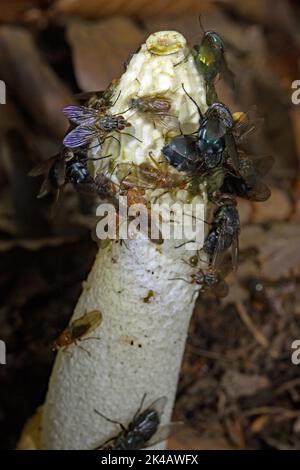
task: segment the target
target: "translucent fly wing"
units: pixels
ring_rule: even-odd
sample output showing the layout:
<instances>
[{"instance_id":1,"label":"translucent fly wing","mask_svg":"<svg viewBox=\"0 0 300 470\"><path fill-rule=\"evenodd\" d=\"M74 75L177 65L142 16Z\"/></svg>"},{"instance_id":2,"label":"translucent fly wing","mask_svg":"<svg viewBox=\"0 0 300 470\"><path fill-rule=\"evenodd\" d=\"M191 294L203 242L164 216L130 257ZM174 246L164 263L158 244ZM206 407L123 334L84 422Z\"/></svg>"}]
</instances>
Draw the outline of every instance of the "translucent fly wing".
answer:
<instances>
[{"instance_id":1,"label":"translucent fly wing","mask_svg":"<svg viewBox=\"0 0 300 470\"><path fill-rule=\"evenodd\" d=\"M77 319L72 322L69 328L71 329L72 335L74 339L78 338L82 338L88 334L92 332L101 324L102 320L102 314L99 310L95 310L86 313L81 317Z\"/></svg>"},{"instance_id":2,"label":"translucent fly wing","mask_svg":"<svg viewBox=\"0 0 300 470\"><path fill-rule=\"evenodd\" d=\"M32 176L32 177L44 175L48 170L49 166L49 162L47 161L48 162L43 162L37 165L29 171L28 176Z\"/></svg>"},{"instance_id":3,"label":"translucent fly wing","mask_svg":"<svg viewBox=\"0 0 300 470\"><path fill-rule=\"evenodd\" d=\"M152 115L155 114L162 115L166 114L170 111L171 105L170 100L166 98L161 96L161 97L157 95L156 97L150 96L139 97L133 98L131 103L133 108L134 107L139 111L143 113L148 113Z\"/></svg>"},{"instance_id":4,"label":"translucent fly wing","mask_svg":"<svg viewBox=\"0 0 300 470\"><path fill-rule=\"evenodd\" d=\"M246 158L240 158L240 167L239 172L242 177L245 181L249 189L242 196L254 201L263 201L267 200L270 196L271 192L267 185L259 180L262 178L269 172L272 167L274 163L274 158L271 156L266 156L258 158L253 156L252 158L247 156Z\"/></svg>"},{"instance_id":5,"label":"translucent fly wing","mask_svg":"<svg viewBox=\"0 0 300 470\"><path fill-rule=\"evenodd\" d=\"M169 112L171 107L171 102L169 99L162 97L157 97L156 99L152 99L151 102L153 104L151 104L153 111L157 113L157 114L162 113L160 114L165 114Z\"/></svg>"},{"instance_id":6,"label":"translucent fly wing","mask_svg":"<svg viewBox=\"0 0 300 470\"><path fill-rule=\"evenodd\" d=\"M39 193L37 197L40 199L46 195L54 189L56 190L65 184L65 175L66 163L64 159L59 157L61 155L57 155L39 164L35 167L29 172L29 176L39 176L44 175L45 178L41 186ZM56 165L56 183L54 187L49 180L49 174L54 165Z\"/></svg>"},{"instance_id":7,"label":"translucent fly wing","mask_svg":"<svg viewBox=\"0 0 300 470\"><path fill-rule=\"evenodd\" d=\"M228 66L226 59L223 54L223 56L220 63L220 72L221 76L228 85L233 89L235 88L235 76Z\"/></svg>"},{"instance_id":8,"label":"translucent fly wing","mask_svg":"<svg viewBox=\"0 0 300 470\"><path fill-rule=\"evenodd\" d=\"M220 276L225 279L229 274L231 271L232 273L232 260L230 255L228 254L226 254L223 259L222 262L222 263L219 269Z\"/></svg>"},{"instance_id":9,"label":"translucent fly wing","mask_svg":"<svg viewBox=\"0 0 300 470\"><path fill-rule=\"evenodd\" d=\"M184 171L194 167L196 163L200 165L201 162L199 162L200 156L196 145L197 141L197 136L193 135L181 135L174 138L167 144L163 147L162 152L167 160L180 171Z\"/></svg>"},{"instance_id":10,"label":"translucent fly wing","mask_svg":"<svg viewBox=\"0 0 300 470\"><path fill-rule=\"evenodd\" d=\"M52 187L48 179L46 178L43 182L40 188L39 192L37 196L38 199L40 199L47 195L48 194L52 191Z\"/></svg>"},{"instance_id":11,"label":"translucent fly wing","mask_svg":"<svg viewBox=\"0 0 300 470\"><path fill-rule=\"evenodd\" d=\"M163 413L167 402L167 398L166 396L162 396L157 399L148 406L147 405L146 410L154 410L157 412L158 416L161 416Z\"/></svg>"},{"instance_id":12,"label":"translucent fly wing","mask_svg":"<svg viewBox=\"0 0 300 470\"><path fill-rule=\"evenodd\" d=\"M226 149L229 157L230 157L233 166L238 172L239 168L239 157L235 139L232 133L233 132L227 132L225 138Z\"/></svg>"},{"instance_id":13,"label":"translucent fly wing","mask_svg":"<svg viewBox=\"0 0 300 470\"><path fill-rule=\"evenodd\" d=\"M239 256L239 237L238 232L234 237L231 248L232 264L234 271L236 271L238 266Z\"/></svg>"},{"instance_id":14,"label":"translucent fly wing","mask_svg":"<svg viewBox=\"0 0 300 470\"><path fill-rule=\"evenodd\" d=\"M160 126L168 130L168 131L180 129L179 119L175 116L170 115L166 114L156 114L151 116L155 124Z\"/></svg>"},{"instance_id":15,"label":"translucent fly wing","mask_svg":"<svg viewBox=\"0 0 300 470\"><path fill-rule=\"evenodd\" d=\"M183 430L183 423L181 422L173 422L175 423L170 423L166 425L161 426L152 438L147 442L147 446L143 448L146 449L164 441L165 441L175 434Z\"/></svg>"},{"instance_id":16,"label":"translucent fly wing","mask_svg":"<svg viewBox=\"0 0 300 470\"><path fill-rule=\"evenodd\" d=\"M220 224L218 234L215 250L212 261L212 266L216 269L220 271L222 269L222 265L227 252L229 248L224 249L224 241L227 236L226 224ZM231 250L231 260L233 269L235 270L237 266L238 258L238 233L233 238L232 243L230 248Z\"/></svg>"},{"instance_id":17,"label":"translucent fly wing","mask_svg":"<svg viewBox=\"0 0 300 470\"><path fill-rule=\"evenodd\" d=\"M252 157L253 164L256 172L259 176L264 176L271 170L273 166L275 161L274 157L267 155L268 156L258 157Z\"/></svg>"},{"instance_id":18,"label":"translucent fly wing","mask_svg":"<svg viewBox=\"0 0 300 470\"><path fill-rule=\"evenodd\" d=\"M92 124L97 118L97 113L93 108L89 108L84 106L69 105L64 107L63 110L64 115L72 122L78 125L79 125L86 124L84 125Z\"/></svg>"},{"instance_id":19,"label":"translucent fly wing","mask_svg":"<svg viewBox=\"0 0 300 470\"><path fill-rule=\"evenodd\" d=\"M263 124L264 120L263 118L257 116L257 106L252 106L246 113L240 112L242 113L235 113L236 116L234 128L234 133L238 143L245 141L248 136L254 131L260 130Z\"/></svg>"},{"instance_id":20,"label":"translucent fly wing","mask_svg":"<svg viewBox=\"0 0 300 470\"><path fill-rule=\"evenodd\" d=\"M225 136L227 131L225 124L220 120L218 116L214 117L212 112L212 116L208 118L204 125L210 138L214 138L216 139L221 138Z\"/></svg>"},{"instance_id":21,"label":"translucent fly wing","mask_svg":"<svg viewBox=\"0 0 300 470\"><path fill-rule=\"evenodd\" d=\"M96 128L87 126L78 126L70 132L64 137L63 144L67 147L73 149L71 148L76 148L87 145L94 139L98 137L98 132Z\"/></svg>"},{"instance_id":22,"label":"translucent fly wing","mask_svg":"<svg viewBox=\"0 0 300 470\"><path fill-rule=\"evenodd\" d=\"M57 183L59 187L63 186L65 184L66 180L66 163L65 159L59 159L57 162Z\"/></svg>"},{"instance_id":23,"label":"translucent fly wing","mask_svg":"<svg viewBox=\"0 0 300 470\"><path fill-rule=\"evenodd\" d=\"M262 202L268 200L271 195L271 191L270 189L265 183L261 182L257 182L253 188L251 188L244 197L252 201L258 202Z\"/></svg>"},{"instance_id":24,"label":"translucent fly wing","mask_svg":"<svg viewBox=\"0 0 300 470\"><path fill-rule=\"evenodd\" d=\"M56 155L38 164L32 169L29 171L28 175L31 176L35 177L36 176L46 175L49 171L52 165L57 158L58 160L58 156Z\"/></svg>"},{"instance_id":25,"label":"translucent fly wing","mask_svg":"<svg viewBox=\"0 0 300 470\"><path fill-rule=\"evenodd\" d=\"M101 324L102 320L102 315L101 311L97 310L92 310L92 311L85 313L81 318L85 320L85 321L89 323L92 329L95 329Z\"/></svg>"},{"instance_id":26,"label":"translucent fly wing","mask_svg":"<svg viewBox=\"0 0 300 470\"><path fill-rule=\"evenodd\" d=\"M222 264L223 259L225 255L224 249L223 251L221 248L221 243L218 241L216 245L214 253L212 259L211 264L214 269L219 269Z\"/></svg>"}]
</instances>

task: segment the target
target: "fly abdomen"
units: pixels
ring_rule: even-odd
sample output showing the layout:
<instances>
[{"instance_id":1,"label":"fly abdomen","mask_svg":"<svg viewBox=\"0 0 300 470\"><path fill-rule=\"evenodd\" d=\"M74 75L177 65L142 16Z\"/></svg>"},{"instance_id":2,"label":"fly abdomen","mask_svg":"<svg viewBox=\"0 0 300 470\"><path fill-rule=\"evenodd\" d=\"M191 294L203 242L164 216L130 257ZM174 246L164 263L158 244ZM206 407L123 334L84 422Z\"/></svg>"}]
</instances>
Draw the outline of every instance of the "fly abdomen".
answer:
<instances>
[{"instance_id":1,"label":"fly abdomen","mask_svg":"<svg viewBox=\"0 0 300 470\"><path fill-rule=\"evenodd\" d=\"M204 242L203 247L204 252L208 254L210 257L214 255L219 237L218 233L217 228L213 227L209 232L205 238Z\"/></svg>"},{"instance_id":2,"label":"fly abdomen","mask_svg":"<svg viewBox=\"0 0 300 470\"><path fill-rule=\"evenodd\" d=\"M76 185L85 183L90 182L91 177L89 173L86 165L84 162L76 161L75 162L71 161L71 162L67 164L67 172L66 170L67 179L69 182Z\"/></svg>"}]
</instances>

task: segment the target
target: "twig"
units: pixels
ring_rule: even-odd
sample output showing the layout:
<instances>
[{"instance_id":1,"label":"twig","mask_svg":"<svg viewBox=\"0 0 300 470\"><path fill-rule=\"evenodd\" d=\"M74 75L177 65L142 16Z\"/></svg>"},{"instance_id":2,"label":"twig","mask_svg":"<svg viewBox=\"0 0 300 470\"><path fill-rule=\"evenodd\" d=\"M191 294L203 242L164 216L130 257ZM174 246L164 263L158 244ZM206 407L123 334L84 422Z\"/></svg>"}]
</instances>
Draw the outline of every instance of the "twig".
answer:
<instances>
[{"instance_id":1,"label":"twig","mask_svg":"<svg viewBox=\"0 0 300 470\"><path fill-rule=\"evenodd\" d=\"M241 302L236 302L235 304L240 317L243 322L256 340L265 350L269 347L269 342L267 338L262 334L249 316L243 303Z\"/></svg>"},{"instance_id":2,"label":"twig","mask_svg":"<svg viewBox=\"0 0 300 470\"><path fill-rule=\"evenodd\" d=\"M300 385L300 378L296 378L284 383L277 388L274 392L274 396L276 396L280 395L285 392L288 391L294 387L298 385Z\"/></svg>"},{"instance_id":3,"label":"twig","mask_svg":"<svg viewBox=\"0 0 300 470\"><path fill-rule=\"evenodd\" d=\"M234 362L233 359L225 358L227 357L222 357L222 355L217 353L217 352L205 350L193 345L189 345L188 347L188 351L192 354L206 358L228 363L233 362Z\"/></svg>"},{"instance_id":4,"label":"twig","mask_svg":"<svg viewBox=\"0 0 300 470\"><path fill-rule=\"evenodd\" d=\"M281 407L277 407L266 406L262 407L259 407L250 409L243 412L243 416L248 417L252 417L252 416L269 414L274 415L284 415L287 417L292 418L299 417L300 415L300 411L298 410L293 410Z\"/></svg>"}]
</instances>

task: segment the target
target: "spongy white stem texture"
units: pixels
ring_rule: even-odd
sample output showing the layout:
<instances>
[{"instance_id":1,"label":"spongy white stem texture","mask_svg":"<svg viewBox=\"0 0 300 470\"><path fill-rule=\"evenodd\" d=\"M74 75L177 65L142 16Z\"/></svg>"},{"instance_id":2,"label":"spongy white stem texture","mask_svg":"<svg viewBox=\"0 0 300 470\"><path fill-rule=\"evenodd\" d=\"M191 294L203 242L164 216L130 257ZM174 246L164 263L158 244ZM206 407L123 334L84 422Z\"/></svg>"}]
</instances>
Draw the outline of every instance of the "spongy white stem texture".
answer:
<instances>
[{"instance_id":1,"label":"spongy white stem texture","mask_svg":"<svg viewBox=\"0 0 300 470\"><path fill-rule=\"evenodd\" d=\"M92 449L118 433L121 428L95 413L95 409L110 418L128 425L139 406L143 395L147 394L145 406L162 396L167 396L167 404L161 419L162 425L170 421L190 318L193 310L196 285L175 278L190 279L191 267L185 262L182 250L175 248L176 241L157 245L144 237L121 244L117 241L112 242L105 248L100 250L87 280L83 285L83 290L72 319L80 317L87 311L99 309L103 316L102 325L91 335L100 339L91 339L80 343L89 353L74 345L58 353L50 381L43 414L42 427L43 447L47 449ZM182 83L204 111L206 105L204 86L183 37L178 32L160 32L150 36L139 52L134 55L119 84L120 95L112 112L119 113L127 109L129 101L132 97L157 94L169 97L172 102L172 114L177 115L185 132L192 132L197 129L199 117L196 107L183 91ZM139 138L140 142L128 136L119 135L121 146L111 139L105 143L102 154L112 153L115 159L139 164L147 160L150 150L159 160L166 137L166 128L153 125L152 121L132 109L125 115L133 125L129 131ZM204 207L206 202L203 194Z\"/></svg>"}]
</instances>

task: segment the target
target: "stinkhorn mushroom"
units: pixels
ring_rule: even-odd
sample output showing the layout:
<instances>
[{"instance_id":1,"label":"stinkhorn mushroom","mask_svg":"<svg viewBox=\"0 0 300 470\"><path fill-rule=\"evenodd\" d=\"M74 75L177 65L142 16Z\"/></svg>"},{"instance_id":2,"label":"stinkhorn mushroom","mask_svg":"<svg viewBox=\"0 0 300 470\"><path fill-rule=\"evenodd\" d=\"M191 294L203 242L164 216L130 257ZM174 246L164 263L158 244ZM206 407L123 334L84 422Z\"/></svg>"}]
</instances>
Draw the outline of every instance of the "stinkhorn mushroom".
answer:
<instances>
[{"instance_id":1,"label":"stinkhorn mushroom","mask_svg":"<svg viewBox=\"0 0 300 470\"><path fill-rule=\"evenodd\" d=\"M161 419L161 425L170 422L183 353L196 292L199 287L190 281L191 266L185 260L197 252L195 247L187 251L181 242L187 238L165 240L159 245L143 234L136 238L123 241L115 240L100 249L88 278L83 284L83 289L71 321L94 309L102 312L102 323L84 344L87 353L75 345L70 346L71 355L64 351L58 352L50 381L42 419L42 446L47 449L93 449L119 432L119 427L95 412L97 410L109 418L128 425L138 408L144 395L149 403L163 396L167 398L167 404ZM199 126L199 116L197 108L187 93L196 101L202 111L206 109L205 87L183 35L173 31L153 33L132 58L115 91L115 102L110 110L112 114L124 114L132 126L125 129L127 134L116 133L119 143L112 139L106 139L102 148L95 140L90 151L93 156L110 155L115 167L118 162L139 165L149 161L149 155L158 162L162 160L161 149L166 144L170 130L159 124L155 125L151 118L135 109L128 109L133 98L158 95L168 98L171 104L170 115L177 117L182 131L186 134L194 132ZM160 197L168 205L177 202L183 204L193 199L187 190L170 191ZM203 239L207 204L206 193L204 187L199 189L196 199L202 208L200 218ZM93 161L94 174L107 168L108 160ZM146 193L147 201L153 201L158 190L150 188Z\"/></svg>"}]
</instances>

